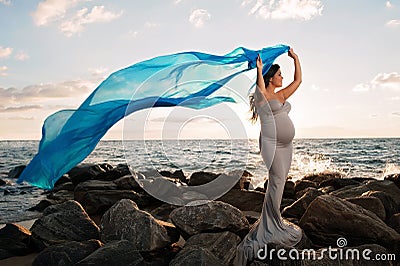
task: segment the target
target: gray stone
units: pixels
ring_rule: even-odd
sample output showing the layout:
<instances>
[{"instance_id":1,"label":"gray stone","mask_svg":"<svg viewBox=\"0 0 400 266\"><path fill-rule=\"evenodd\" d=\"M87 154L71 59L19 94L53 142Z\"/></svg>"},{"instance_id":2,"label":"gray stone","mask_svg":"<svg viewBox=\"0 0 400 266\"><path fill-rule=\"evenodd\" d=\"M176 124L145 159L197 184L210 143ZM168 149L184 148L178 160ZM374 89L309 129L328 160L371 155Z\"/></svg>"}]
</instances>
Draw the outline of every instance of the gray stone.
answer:
<instances>
[{"instance_id":1,"label":"gray stone","mask_svg":"<svg viewBox=\"0 0 400 266\"><path fill-rule=\"evenodd\" d=\"M142 256L139 252L131 242L127 240L120 240L108 243L101 247L79 262L74 265L119 265L130 266L141 265L145 265L145 262Z\"/></svg>"},{"instance_id":2,"label":"gray stone","mask_svg":"<svg viewBox=\"0 0 400 266\"><path fill-rule=\"evenodd\" d=\"M140 210L134 202L128 199L122 199L113 205L103 216L101 220L101 231L100 233L102 241L106 243L115 240L120 240L125 239L130 241L136 250L149 251L163 248L172 243L171 239L168 235L166 229L161 225L148 213Z\"/></svg>"},{"instance_id":3,"label":"gray stone","mask_svg":"<svg viewBox=\"0 0 400 266\"><path fill-rule=\"evenodd\" d=\"M265 193L255 191L251 191L236 189L231 189L231 190L218 199L218 200L229 204L237 208L242 211L252 211L261 212L265 195Z\"/></svg>"},{"instance_id":4,"label":"gray stone","mask_svg":"<svg viewBox=\"0 0 400 266\"><path fill-rule=\"evenodd\" d=\"M370 196L360 196L362 197L350 198L345 199L350 202L358 205L376 214L381 220L385 220L386 216L386 214L384 206L380 200L378 198Z\"/></svg>"},{"instance_id":5,"label":"gray stone","mask_svg":"<svg viewBox=\"0 0 400 266\"><path fill-rule=\"evenodd\" d=\"M72 200L59 204L50 206L45 209L43 213L43 216L36 220L31 228L32 236L36 239L41 241L45 246L41 247L57 244L67 241L81 241L93 239L99 239L99 229L95 223L90 218L78 202Z\"/></svg>"},{"instance_id":6,"label":"gray stone","mask_svg":"<svg viewBox=\"0 0 400 266\"><path fill-rule=\"evenodd\" d=\"M213 232L230 231L244 237L249 232L249 223L241 211L235 207L226 203L219 201L211 201L204 204L195 206L183 206L172 211L170 216L173 223L180 231L182 236L187 239L190 236L204 232Z\"/></svg>"},{"instance_id":7,"label":"gray stone","mask_svg":"<svg viewBox=\"0 0 400 266\"><path fill-rule=\"evenodd\" d=\"M309 188L305 194L291 205L283 209L282 216L287 217L291 217L300 219L304 213L311 202L317 197L321 195L323 195L324 194L315 188Z\"/></svg>"},{"instance_id":8,"label":"gray stone","mask_svg":"<svg viewBox=\"0 0 400 266\"><path fill-rule=\"evenodd\" d=\"M194 247L192 248L182 249L170 263L169 265L172 266L179 266L196 265L200 265L204 266L208 265L213 266L220 266L225 265L210 252L208 250L201 247Z\"/></svg>"}]
</instances>

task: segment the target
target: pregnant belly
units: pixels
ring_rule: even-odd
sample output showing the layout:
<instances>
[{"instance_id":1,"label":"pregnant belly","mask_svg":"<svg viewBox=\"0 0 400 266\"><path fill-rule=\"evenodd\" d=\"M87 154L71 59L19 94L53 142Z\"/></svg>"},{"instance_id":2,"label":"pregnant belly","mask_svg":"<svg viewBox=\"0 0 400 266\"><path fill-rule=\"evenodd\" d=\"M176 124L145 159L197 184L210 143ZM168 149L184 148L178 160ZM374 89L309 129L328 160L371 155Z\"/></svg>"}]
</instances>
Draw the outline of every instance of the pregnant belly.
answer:
<instances>
[{"instance_id":1,"label":"pregnant belly","mask_svg":"<svg viewBox=\"0 0 400 266\"><path fill-rule=\"evenodd\" d=\"M267 123L262 123L261 128L262 134L265 139L265 137L271 140L276 139L277 143L285 144L290 143L293 139L295 135L295 128L290 118L287 114L288 113L281 113L275 116L274 117L274 123L271 118ZM275 132L274 128L275 126L276 130Z\"/></svg>"}]
</instances>

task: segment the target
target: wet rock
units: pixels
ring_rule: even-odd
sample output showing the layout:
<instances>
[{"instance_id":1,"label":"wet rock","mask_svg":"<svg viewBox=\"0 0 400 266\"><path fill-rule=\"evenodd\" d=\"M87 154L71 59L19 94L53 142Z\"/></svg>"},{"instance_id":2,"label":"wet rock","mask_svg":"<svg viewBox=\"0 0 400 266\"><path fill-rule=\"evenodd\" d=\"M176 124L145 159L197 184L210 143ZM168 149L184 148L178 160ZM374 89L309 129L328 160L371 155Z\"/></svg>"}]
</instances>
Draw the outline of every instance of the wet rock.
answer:
<instances>
[{"instance_id":1,"label":"wet rock","mask_svg":"<svg viewBox=\"0 0 400 266\"><path fill-rule=\"evenodd\" d=\"M285 207L289 206L295 202L295 200L293 199L282 198L280 207L280 211L282 211Z\"/></svg>"},{"instance_id":2,"label":"wet rock","mask_svg":"<svg viewBox=\"0 0 400 266\"><path fill-rule=\"evenodd\" d=\"M334 190L340 189L347 186L352 185L360 185L360 182L353 179L347 178L335 178L333 179L329 179L320 183L318 187L320 188L329 186L333 187Z\"/></svg>"},{"instance_id":3,"label":"wet rock","mask_svg":"<svg viewBox=\"0 0 400 266\"><path fill-rule=\"evenodd\" d=\"M46 199L42 199L38 204L33 207L29 208L28 211L37 211L42 212L48 207L52 205L58 204L62 203L54 200Z\"/></svg>"},{"instance_id":4,"label":"wet rock","mask_svg":"<svg viewBox=\"0 0 400 266\"><path fill-rule=\"evenodd\" d=\"M387 220L388 227L389 226L395 230L399 233L400 233L400 213L397 213L393 215Z\"/></svg>"},{"instance_id":5,"label":"wet rock","mask_svg":"<svg viewBox=\"0 0 400 266\"><path fill-rule=\"evenodd\" d=\"M385 211L385 217L388 218L400 211L399 207L394 200L388 193L381 191L368 191L364 193L363 192L362 196L370 196L378 198L382 203L384 207Z\"/></svg>"},{"instance_id":6,"label":"wet rock","mask_svg":"<svg viewBox=\"0 0 400 266\"><path fill-rule=\"evenodd\" d=\"M114 168L110 170L105 172L99 173L95 178L96 180L111 181L115 180L123 176L124 176L124 172L120 169L116 168Z\"/></svg>"},{"instance_id":7,"label":"wet rock","mask_svg":"<svg viewBox=\"0 0 400 266\"><path fill-rule=\"evenodd\" d=\"M241 241L240 236L228 231L218 233L202 233L192 236L186 241L183 249L181 252L188 248L202 248L209 251L212 254L224 265L231 265L235 256L236 252L236 247Z\"/></svg>"},{"instance_id":8,"label":"wet rock","mask_svg":"<svg viewBox=\"0 0 400 266\"><path fill-rule=\"evenodd\" d=\"M20 174L22 173L26 166L27 165L19 165L21 166L17 166L10 170L10 172L9 172L7 177L11 179L15 179L19 178Z\"/></svg>"},{"instance_id":9,"label":"wet rock","mask_svg":"<svg viewBox=\"0 0 400 266\"><path fill-rule=\"evenodd\" d=\"M204 232L213 232L230 231L244 237L248 233L249 227L248 221L240 210L226 203L219 201L212 201L201 205L193 206L185 206L178 208L171 212L171 219L174 225L180 230L181 234L185 239L193 235Z\"/></svg>"},{"instance_id":10,"label":"wet rock","mask_svg":"<svg viewBox=\"0 0 400 266\"><path fill-rule=\"evenodd\" d=\"M113 241L104 245L76 264L74 265L145 265L145 262L141 254L135 248L134 244L127 240L120 240L118 241Z\"/></svg>"},{"instance_id":11,"label":"wet rock","mask_svg":"<svg viewBox=\"0 0 400 266\"><path fill-rule=\"evenodd\" d=\"M218 200L229 204L237 208L242 211L252 211L261 212L265 195L265 193L255 191L251 191L236 189L231 189L231 190L218 199Z\"/></svg>"},{"instance_id":12,"label":"wet rock","mask_svg":"<svg viewBox=\"0 0 400 266\"><path fill-rule=\"evenodd\" d=\"M170 222L170 213L177 208L178 208L178 206L169 204L167 203L163 203L162 205L156 208L151 210L150 213L154 218L168 222Z\"/></svg>"},{"instance_id":13,"label":"wet rock","mask_svg":"<svg viewBox=\"0 0 400 266\"><path fill-rule=\"evenodd\" d=\"M306 180L297 180L295 183L295 192L298 192L303 190L309 187L317 188L317 183L312 181Z\"/></svg>"},{"instance_id":14,"label":"wet rock","mask_svg":"<svg viewBox=\"0 0 400 266\"><path fill-rule=\"evenodd\" d=\"M362 197L351 198L347 198L346 200L354 204L356 204L376 214L381 220L385 220L386 216L385 208L384 207L382 203L379 199L375 197L361 196Z\"/></svg>"},{"instance_id":15,"label":"wet rock","mask_svg":"<svg viewBox=\"0 0 400 266\"><path fill-rule=\"evenodd\" d=\"M397 185L396 186L400 188L400 173L397 173L393 174L387 175L383 178L386 180L388 180L393 182Z\"/></svg>"},{"instance_id":16,"label":"wet rock","mask_svg":"<svg viewBox=\"0 0 400 266\"><path fill-rule=\"evenodd\" d=\"M73 265L78 262L85 258L102 246L101 242L98 240L89 240L81 242L73 241L69 241L64 243L51 246L42 251L35 259L32 264L34 266L61 265Z\"/></svg>"},{"instance_id":17,"label":"wet rock","mask_svg":"<svg viewBox=\"0 0 400 266\"><path fill-rule=\"evenodd\" d=\"M334 245L339 237L345 236L350 246L373 243L377 243L385 247L394 247L396 250L399 246L400 240L400 235L393 229L388 226L373 213L359 206L346 201L340 198L329 195L323 195L318 197L311 203L302 217L299 224L314 244L325 246Z\"/></svg>"},{"instance_id":18,"label":"wet rock","mask_svg":"<svg viewBox=\"0 0 400 266\"><path fill-rule=\"evenodd\" d=\"M93 180L89 180L87 181L82 182L75 187L74 192L74 199L79 202L81 202L85 193L88 191L95 190L116 190L118 185L113 182L109 181Z\"/></svg>"},{"instance_id":19,"label":"wet rock","mask_svg":"<svg viewBox=\"0 0 400 266\"><path fill-rule=\"evenodd\" d=\"M169 265L172 266L176 266L197 265L207 265L220 266L224 265L223 263L210 252L206 249L200 247L197 247L193 248L182 249L170 263Z\"/></svg>"},{"instance_id":20,"label":"wet rock","mask_svg":"<svg viewBox=\"0 0 400 266\"><path fill-rule=\"evenodd\" d=\"M209 172L205 172L201 171L202 172L196 172L191 175L189 179L188 184L190 186L197 186L205 184L210 182L217 178L220 175L218 174L217 174Z\"/></svg>"},{"instance_id":21,"label":"wet rock","mask_svg":"<svg viewBox=\"0 0 400 266\"><path fill-rule=\"evenodd\" d=\"M8 257L17 256L23 256L32 253L34 248L32 244L31 236L31 232L23 226L17 224L9 223L4 227L0 229L0 252L0 259L4 259Z\"/></svg>"},{"instance_id":22,"label":"wet rock","mask_svg":"<svg viewBox=\"0 0 400 266\"><path fill-rule=\"evenodd\" d=\"M111 206L117 202L122 199L130 199L136 202L141 206L145 205L141 195L133 190L90 190L85 192L81 198L79 198L79 201L88 214L92 215L93 214L99 214L101 215L108 210Z\"/></svg>"},{"instance_id":23,"label":"wet rock","mask_svg":"<svg viewBox=\"0 0 400 266\"><path fill-rule=\"evenodd\" d=\"M56 192L61 190L74 191L75 186L74 185L72 182L63 182L65 183L58 184L53 188L53 192Z\"/></svg>"},{"instance_id":24,"label":"wet rock","mask_svg":"<svg viewBox=\"0 0 400 266\"><path fill-rule=\"evenodd\" d=\"M295 183L292 181L289 180L285 182L285 184L283 194L283 198L297 199L296 198Z\"/></svg>"},{"instance_id":25,"label":"wet rock","mask_svg":"<svg viewBox=\"0 0 400 266\"><path fill-rule=\"evenodd\" d=\"M55 192L50 192L47 196L48 199L57 201L62 202L69 200L73 200L74 198L74 192L72 191L64 190L60 190Z\"/></svg>"},{"instance_id":26,"label":"wet rock","mask_svg":"<svg viewBox=\"0 0 400 266\"><path fill-rule=\"evenodd\" d=\"M342 178L342 174L338 172L331 172L327 171L329 172L325 172L313 174L309 174L302 178L302 180L306 180L311 181L315 183L319 186L323 182L331 179Z\"/></svg>"},{"instance_id":27,"label":"wet rock","mask_svg":"<svg viewBox=\"0 0 400 266\"><path fill-rule=\"evenodd\" d=\"M63 203L47 207L43 212L43 216L36 220L31 228L32 236L42 244L39 248L42 249L47 246L61 243L67 241L81 241L93 239L99 239L99 229L96 224L92 221L79 203L72 200L70 200Z\"/></svg>"},{"instance_id":28,"label":"wet rock","mask_svg":"<svg viewBox=\"0 0 400 266\"><path fill-rule=\"evenodd\" d=\"M62 184L71 182L72 184L72 182L69 176L67 175L69 174L65 174L59 178L54 185L54 187L56 187L62 185Z\"/></svg>"},{"instance_id":29,"label":"wet rock","mask_svg":"<svg viewBox=\"0 0 400 266\"><path fill-rule=\"evenodd\" d=\"M0 179L0 186L8 185L11 184L7 181Z\"/></svg>"},{"instance_id":30,"label":"wet rock","mask_svg":"<svg viewBox=\"0 0 400 266\"><path fill-rule=\"evenodd\" d=\"M133 175L129 174L121 177L113 181L117 185L117 189L124 190L134 190L137 192L139 192L143 190L141 186L139 184L135 179Z\"/></svg>"},{"instance_id":31,"label":"wet rock","mask_svg":"<svg viewBox=\"0 0 400 266\"><path fill-rule=\"evenodd\" d=\"M81 182L88 181L86 180L94 179L98 174L103 173L111 169L112 167L111 165L107 164L80 164L71 169L68 173L68 175L70 178L73 184L76 185Z\"/></svg>"},{"instance_id":32,"label":"wet rock","mask_svg":"<svg viewBox=\"0 0 400 266\"><path fill-rule=\"evenodd\" d=\"M291 205L283 209L282 216L287 217L291 217L300 219L303 215L310 203L316 198L321 195L323 195L324 194L315 188L309 188L306 193Z\"/></svg>"},{"instance_id":33,"label":"wet rock","mask_svg":"<svg viewBox=\"0 0 400 266\"><path fill-rule=\"evenodd\" d=\"M100 233L102 241L107 243L111 241L125 239L130 241L134 245L134 249L146 251L154 250L166 247L172 242L165 228L157 222L157 220L148 213L140 210L134 202L128 199L122 199L112 206L103 216L101 220L101 231Z\"/></svg>"}]
</instances>

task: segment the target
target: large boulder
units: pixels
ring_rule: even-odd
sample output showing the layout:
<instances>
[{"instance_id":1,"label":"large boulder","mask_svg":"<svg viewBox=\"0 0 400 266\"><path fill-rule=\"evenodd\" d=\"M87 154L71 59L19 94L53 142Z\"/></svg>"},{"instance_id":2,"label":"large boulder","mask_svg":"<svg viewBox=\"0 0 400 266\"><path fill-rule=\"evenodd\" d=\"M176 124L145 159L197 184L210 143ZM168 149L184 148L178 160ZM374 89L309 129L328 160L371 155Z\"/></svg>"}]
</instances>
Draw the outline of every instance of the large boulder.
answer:
<instances>
[{"instance_id":1,"label":"large boulder","mask_svg":"<svg viewBox=\"0 0 400 266\"><path fill-rule=\"evenodd\" d=\"M205 232L213 232L230 231L244 237L248 233L249 227L249 223L246 218L240 210L226 203L219 201L210 201L204 204L195 206L184 206L176 209L171 212L170 216L173 223L180 231L183 237L187 238L193 235Z\"/></svg>"},{"instance_id":2,"label":"large boulder","mask_svg":"<svg viewBox=\"0 0 400 266\"><path fill-rule=\"evenodd\" d=\"M117 186L118 189L125 190L134 190L138 192L139 192L143 190L142 188L135 179L133 175L129 174L124 176L123 176L113 181Z\"/></svg>"},{"instance_id":3,"label":"large boulder","mask_svg":"<svg viewBox=\"0 0 400 266\"><path fill-rule=\"evenodd\" d=\"M117 241L113 241L104 245L76 264L74 265L127 265L131 266L136 265L145 265L145 262L141 254L135 248L134 244L127 240L121 240Z\"/></svg>"},{"instance_id":4,"label":"large boulder","mask_svg":"<svg viewBox=\"0 0 400 266\"><path fill-rule=\"evenodd\" d=\"M99 228L91 219L79 203L75 201L71 200L60 204L50 206L45 209L42 217L41 217L35 221L31 228L32 236L43 244L42 248L67 241L81 241L93 239L99 239Z\"/></svg>"},{"instance_id":5,"label":"large boulder","mask_svg":"<svg viewBox=\"0 0 400 266\"><path fill-rule=\"evenodd\" d=\"M77 185L74 190L74 199L79 202L81 202L84 196L84 195L87 191L98 190L117 190L118 186L113 182L109 181L95 180L89 180L82 182Z\"/></svg>"},{"instance_id":6,"label":"large boulder","mask_svg":"<svg viewBox=\"0 0 400 266\"><path fill-rule=\"evenodd\" d=\"M394 182L400 189L400 173L396 173L394 174L390 174L385 176L384 179L387 180Z\"/></svg>"},{"instance_id":7,"label":"large boulder","mask_svg":"<svg viewBox=\"0 0 400 266\"><path fill-rule=\"evenodd\" d=\"M364 244L377 243L385 247L398 249L400 241L400 235L393 229L388 226L373 213L355 204L349 202L340 198L328 195L323 195L316 198L309 206L299 222L300 226L311 240L315 244L323 246L331 246L336 243L337 239L344 236L351 246Z\"/></svg>"},{"instance_id":8,"label":"large boulder","mask_svg":"<svg viewBox=\"0 0 400 266\"><path fill-rule=\"evenodd\" d=\"M15 256L21 256L29 254L33 252L33 247L31 239L31 232L23 226L16 224L11 223L0 229L0 252L0 260L8 257Z\"/></svg>"},{"instance_id":9,"label":"large boulder","mask_svg":"<svg viewBox=\"0 0 400 266\"><path fill-rule=\"evenodd\" d=\"M378 198L382 203L384 207L385 211L385 216L386 218L390 218L393 214L398 213L400 210L400 206L396 204L396 203L392 196L391 196L387 193L383 191L376 191L372 190L374 191L368 191L362 194L362 196L369 196Z\"/></svg>"},{"instance_id":10,"label":"large boulder","mask_svg":"<svg viewBox=\"0 0 400 266\"><path fill-rule=\"evenodd\" d=\"M236 249L237 245L241 242L241 238L237 235L228 231L218 233L202 233L192 236L186 241L182 252L186 252L183 250L190 248L202 248L207 250L220 260L223 265L231 265L236 253Z\"/></svg>"},{"instance_id":11,"label":"large boulder","mask_svg":"<svg viewBox=\"0 0 400 266\"><path fill-rule=\"evenodd\" d=\"M295 183L295 191L296 193L310 187L316 188L318 185L317 183L312 181L306 180L297 180Z\"/></svg>"},{"instance_id":12,"label":"large boulder","mask_svg":"<svg viewBox=\"0 0 400 266\"><path fill-rule=\"evenodd\" d=\"M359 185L362 183L358 181L350 178L332 178L334 179L330 179L320 182L318 188L330 186L335 190L340 189L347 186L352 185Z\"/></svg>"},{"instance_id":13,"label":"large boulder","mask_svg":"<svg viewBox=\"0 0 400 266\"><path fill-rule=\"evenodd\" d=\"M386 216L386 214L384 206L380 200L378 198L370 196L360 196L362 197L350 198L345 199L350 202L358 205L376 214L381 220L385 220Z\"/></svg>"},{"instance_id":14,"label":"large boulder","mask_svg":"<svg viewBox=\"0 0 400 266\"><path fill-rule=\"evenodd\" d=\"M105 164L80 164L74 167L68 172L68 176L70 177L71 181L74 185L76 185L81 182L88 181L86 180L94 179L98 174L103 173L112 169L112 166L108 164L104 163Z\"/></svg>"},{"instance_id":15,"label":"large boulder","mask_svg":"<svg viewBox=\"0 0 400 266\"><path fill-rule=\"evenodd\" d=\"M196 186L205 184L210 182L217 178L220 175L218 174L217 174L209 172L194 172L190 177L188 183L188 185L192 186Z\"/></svg>"},{"instance_id":16,"label":"large boulder","mask_svg":"<svg viewBox=\"0 0 400 266\"><path fill-rule=\"evenodd\" d=\"M160 224L148 213L139 209L135 203L128 199L122 199L113 205L102 217L100 226L101 230L100 235L102 241L107 243L111 241L124 239L128 240L133 244L135 249L143 251L149 251L163 248L171 244L171 239L168 235L167 230Z\"/></svg>"},{"instance_id":17,"label":"large boulder","mask_svg":"<svg viewBox=\"0 0 400 266\"><path fill-rule=\"evenodd\" d=\"M320 186L322 182L326 181L331 179L342 178L342 174L338 172L324 171L326 172L315 173L309 174L303 177L302 180L306 180L311 181L315 183L319 186Z\"/></svg>"},{"instance_id":18,"label":"large boulder","mask_svg":"<svg viewBox=\"0 0 400 266\"><path fill-rule=\"evenodd\" d=\"M289 218L290 217L296 218L300 219L304 213L311 202L317 197L323 195L323 193L315 188L309 188L305 194L292 204L288 206L283 209L282 216Z\"/></svg>"},{"instance_id":19,"label":"large boulder","mask_svg":"<svg viewBox=\"0 0 400 266\"><path fill-rule=\"evenodd\" d=\"M19 178L20 175L24 169L25 169L26 165L19 165L21 166L17 166L10 170L7 177L11 179L15 179Z\"/></svg>"},{"instance_id":20,"label":"large boulder","mask_svg":"<svg viewBox=\"0 0 400 266\"><path fill-rule=\"evenodd\" d=\"M61 265L73 265L88 256L103 245L99 240L93 240L82 241L84 242L71 241L60 244L54 245L47 248L41 252L39 254L35 259L32 264L34 266Z\"/></svg>"},{"instance_id":21,"label":"large boulder","mask_svg":"<svg viewBox=\"0 0 400 266\"><path fill-rule=\"evenodd\" d=\"M261 192L255 191L250 191L238 189L231 189L231 190L218 199L218 200L229 204L237 208L242 211L252 211L261 212L265 195L266 194Z\"/></svg>"}]
</instances>

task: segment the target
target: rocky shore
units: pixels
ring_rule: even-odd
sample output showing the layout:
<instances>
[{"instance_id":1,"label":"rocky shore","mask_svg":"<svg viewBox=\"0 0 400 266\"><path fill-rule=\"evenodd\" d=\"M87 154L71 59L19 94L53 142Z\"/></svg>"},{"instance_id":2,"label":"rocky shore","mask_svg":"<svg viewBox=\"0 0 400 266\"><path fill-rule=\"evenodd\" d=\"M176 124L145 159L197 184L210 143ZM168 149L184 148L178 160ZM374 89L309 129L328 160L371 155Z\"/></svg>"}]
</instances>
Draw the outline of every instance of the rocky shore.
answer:
<instances>
[{"instance_id":1,"label":"rocky shore","mask_svg":"<svg viewBox=\"0 0 400 266\"><path fill-rule=\"evenodd\" d=\"M232 265L237 246L258 218L262 209L266 184L261 188L247 190L251 173L245 172L235 177L233 172L230 177L239 180L233 188L221 197L213 201L205 201L202 205L190 204L183 206L172 205L159 200L148 194L136 181L126 165L91 164L77 166L59 180L52 191L45 192L47 197L30 210L42 212L42 216L36 220L30 229L11 222L0 230L0 264L12 257L35 254L32 265ZM285 185L281 208L283 218L299 225L303 231L303 239L295 248L274 244L267 244L267 250L281 250L294 253L313 249L318 258L307 256L283 260L278 253L253 261L249 265L398 265L400 253L400 174L387 175L383 180L368 178L345 178L333 171L305 176L295 182L288 179ZM162 171L163 180L184 186L198 186L218 179L219 173L196 172L187 178L182 171L171 172ZM332 257L325 251L328 247L335 248L338 253L369 251L368 256L371 260L361 256L357 259L340 256ZM17 167L10 172L9 177L17 178L23 167Z\"/></svg>"}]
</instances>

